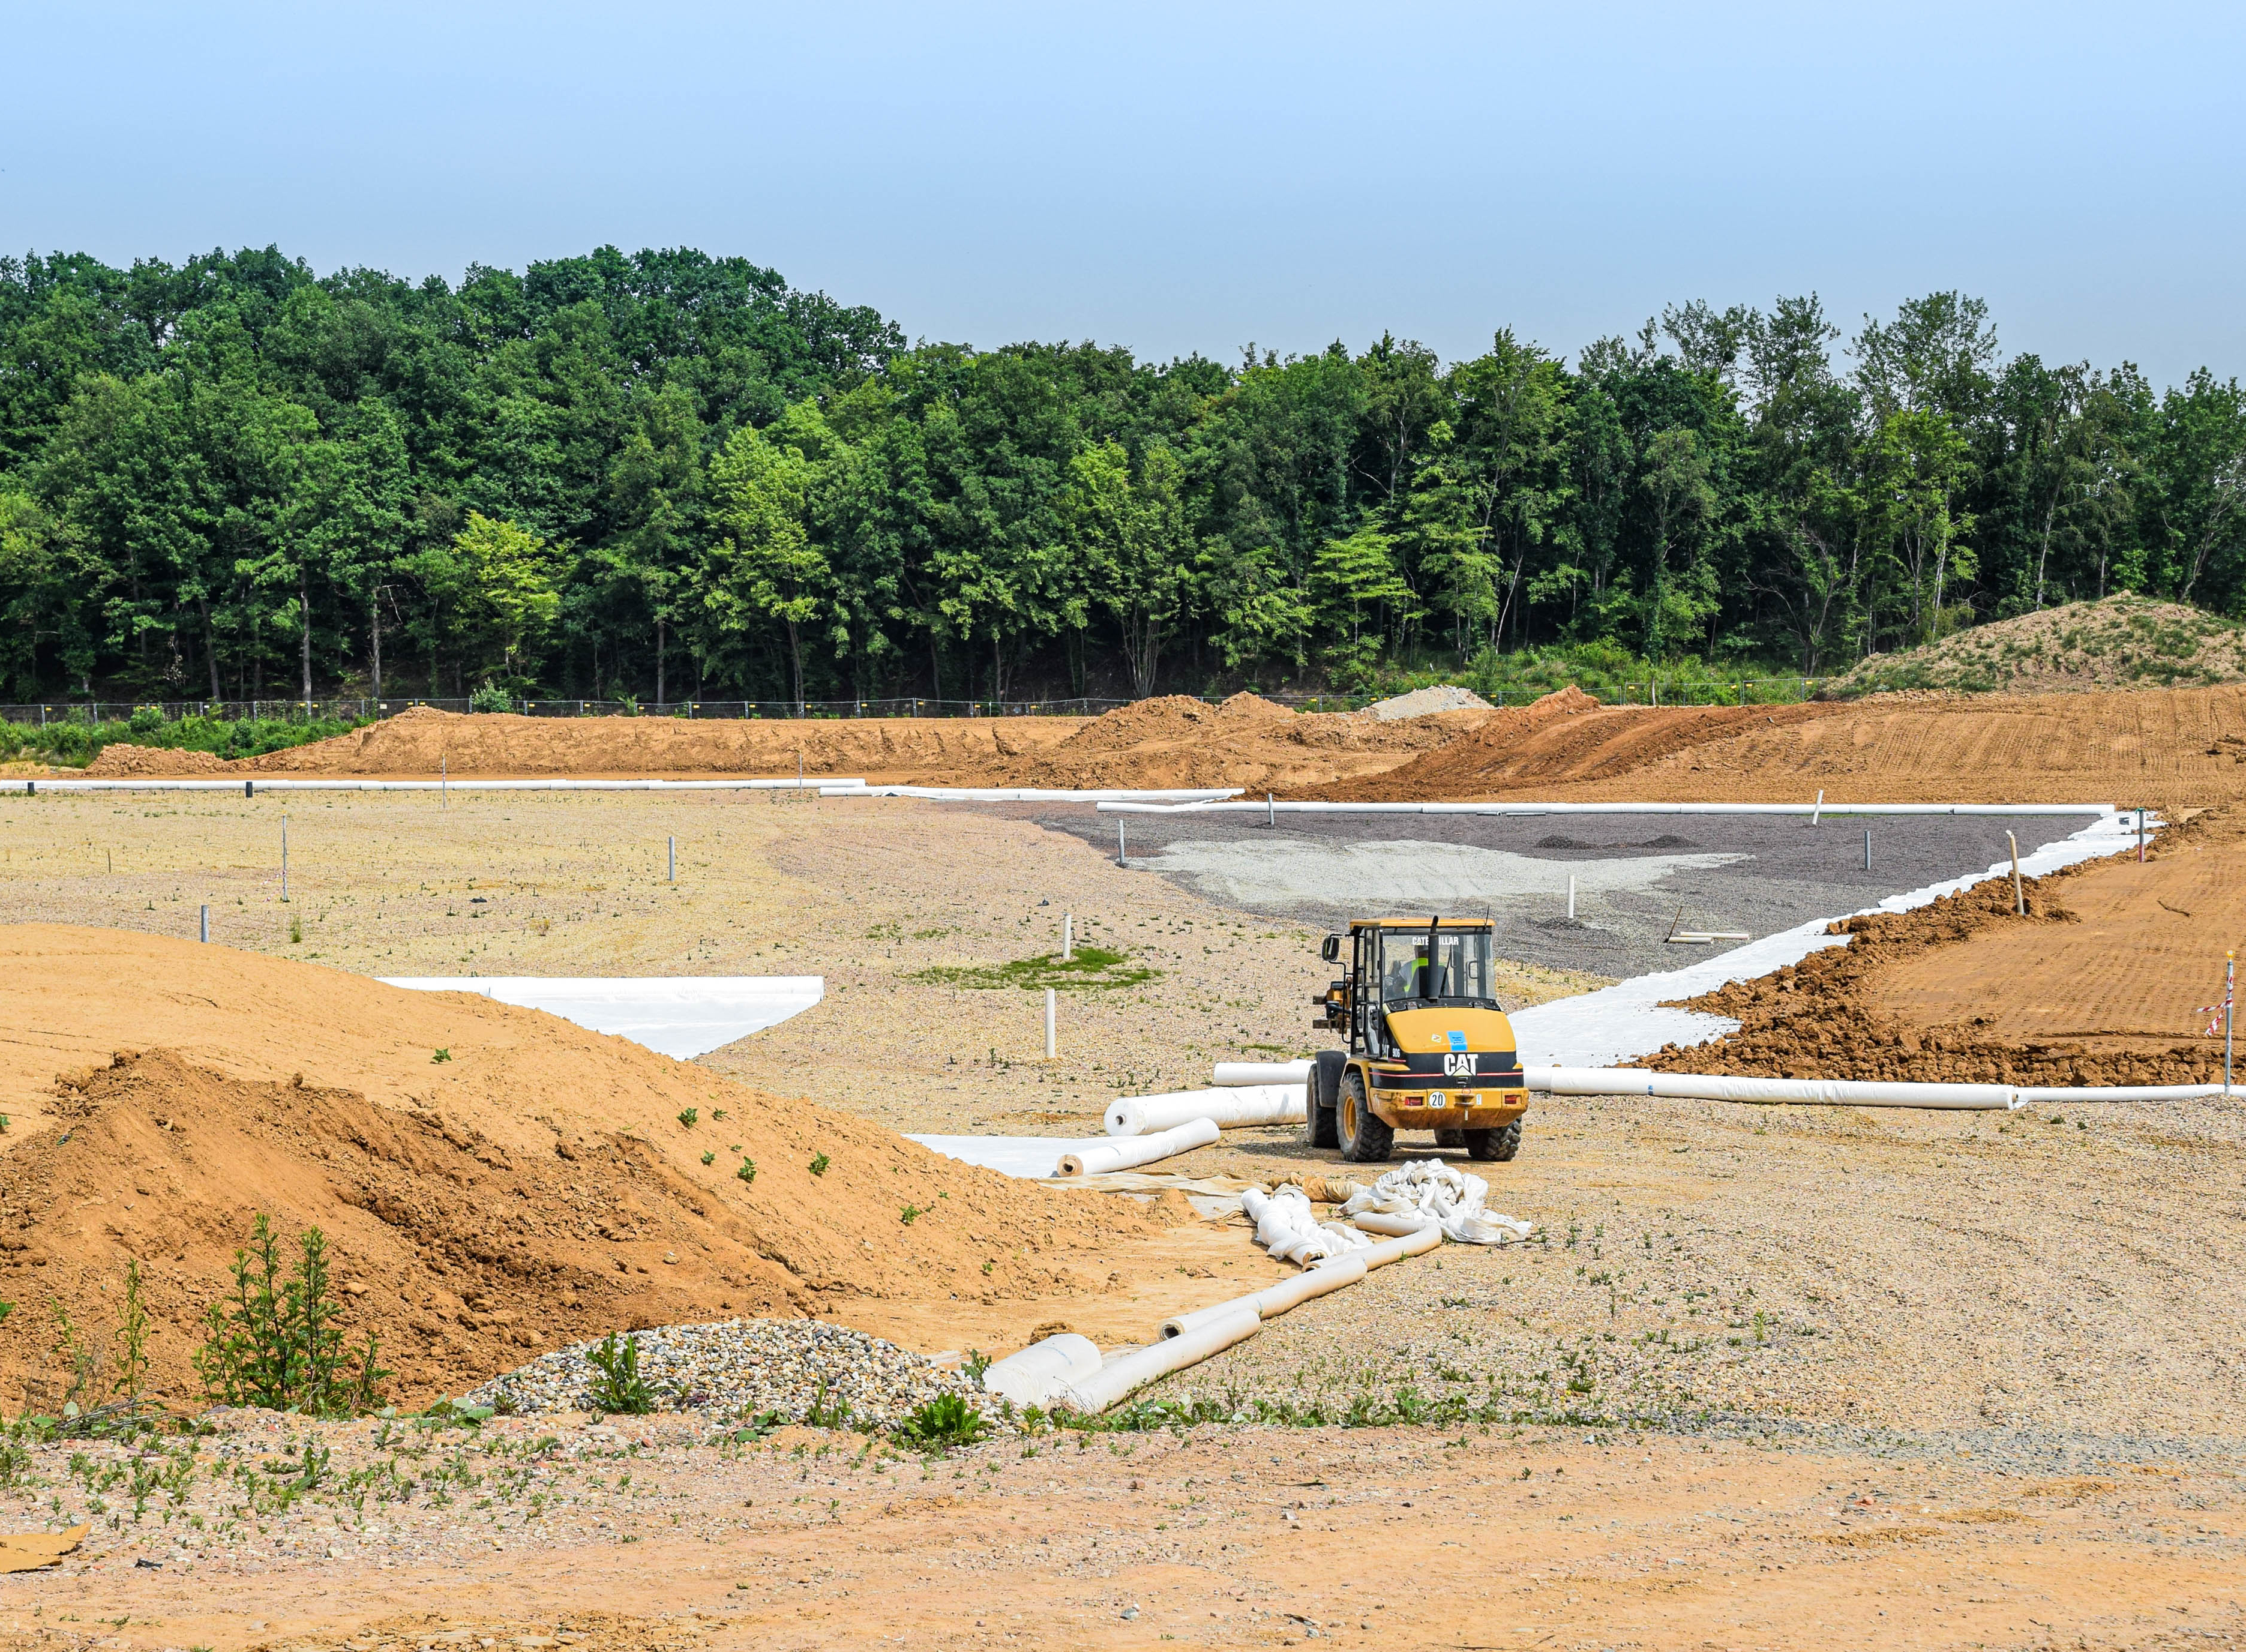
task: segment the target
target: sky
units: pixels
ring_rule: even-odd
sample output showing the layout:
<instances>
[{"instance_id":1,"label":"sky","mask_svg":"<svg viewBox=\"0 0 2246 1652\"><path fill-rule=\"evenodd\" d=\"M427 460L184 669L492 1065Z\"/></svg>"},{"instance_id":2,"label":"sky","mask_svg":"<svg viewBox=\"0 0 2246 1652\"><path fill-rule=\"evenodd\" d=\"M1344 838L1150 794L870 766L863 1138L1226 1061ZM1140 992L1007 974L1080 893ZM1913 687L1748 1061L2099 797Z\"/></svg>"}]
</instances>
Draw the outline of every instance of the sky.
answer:
<instances>
[{"instance_id":1,"label":"sky","mask_svg":"<svg viewBox=\"0 0 2246 1652\"><path fill-rule=\"evenodd\" d=\"M2167 4L988 4L538 3L0 3L0 249L89 252L113 262L274 243L320 270L367 265L416 278L616 247L691 246L775 267L794 284L879 309L913 337L993 346L1027 338L1127 343L1144 359L1416 338L1450 359L1480 352L1499 327L1564 354L1693 297L1724 306L1814 290L1847 333L1913 295L1957 288L1988 300L2004 351L2140 367L2163 385L2201 366L2246 376L2241 117L2246 8Z\"/></svg>"}]
</instances>

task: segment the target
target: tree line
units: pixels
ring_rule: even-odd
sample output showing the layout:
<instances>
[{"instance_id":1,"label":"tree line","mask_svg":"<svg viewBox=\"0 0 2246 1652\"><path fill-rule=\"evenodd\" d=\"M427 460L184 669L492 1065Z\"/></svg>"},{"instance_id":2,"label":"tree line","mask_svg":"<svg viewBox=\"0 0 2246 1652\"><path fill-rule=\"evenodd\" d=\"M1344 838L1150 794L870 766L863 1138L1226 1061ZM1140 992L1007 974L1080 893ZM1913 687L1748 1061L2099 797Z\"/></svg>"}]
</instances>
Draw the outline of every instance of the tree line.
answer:
<instances>
[{"instance_id":1,"label":"tree line","mask_svg":"<svg viewBox=\"0 0 2246 1652\"><path fill-rule=\"evenodd\" d=\"M2157 391L2139 371L2002 355L1984 303L1937 292L1844 337L1813 295L1759 309L1687 303L1565 358L1503 330L1471 361L1386 337L1361 350L1140 363L1127 349L1085 343L909 344L897 325L737 258L604 248L589 255L412 282L365 269L321 275L273 248L115 269L83 255L0 262L0 699L101 692L170 699L506 692L647 699L1136 695L1239 684L1350 687L1557 646L1821 674L1980 622L2126 588L2246 615L2246 407L2236 383L2202 371Z\"/></svg>"}]
</instances>

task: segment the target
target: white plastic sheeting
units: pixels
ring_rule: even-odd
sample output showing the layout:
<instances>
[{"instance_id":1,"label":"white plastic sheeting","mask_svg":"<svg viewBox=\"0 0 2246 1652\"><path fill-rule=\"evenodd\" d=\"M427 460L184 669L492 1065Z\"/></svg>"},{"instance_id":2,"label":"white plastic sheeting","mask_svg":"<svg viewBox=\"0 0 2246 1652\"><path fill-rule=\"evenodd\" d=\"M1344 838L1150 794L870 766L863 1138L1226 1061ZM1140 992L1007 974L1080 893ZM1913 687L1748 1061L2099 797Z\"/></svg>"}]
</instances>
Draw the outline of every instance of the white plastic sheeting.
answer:
<instances>
[{"instance_id":1,"label":"white plastic sheeting","mask_svg":"<svg viewBox=\"0 0 2246 1652\"><path fill-rule=\"evenodd\" d=\"M1104 1136L1075 1138L978 1136L919 1134L905 1138L940 1154L1019 1179L1040 1180L1052 1177L1060 1155L1083 1152L1110 1145L1111 1139Z\"/></svg>"},{"instance_id":2,"label":"white plastic sheeting","mask_svg":"<svg viewBox=\"0 0 2246 1652\"><path fill-rule=\"evenodd\" d=\"M1100 1174L1130 1169L1186 1153L1215 1142L1221 1134L1217 1123L1207 1118L1196 1118L1166 1131L1126 1138L1112 1138L1093 1147L1080 1148L1059 1157L1054 1174L1065 1177Z\"/></svg>"},{"instance_id":3,"label":"white plastic sheeting","mask_svg":"<svg viewBox=\"0 0 2246 1652\"><path fill-rule=\"evenodd\" d=\"M1774 1105L1780 1104L1894 1107L1942 1110L2013 1110L2039 1103L2154 1102L2205 1098L2225 1093L2222 1085L2018 1087L1999 1084L1793 1079L1659 1072L1631 1068L1587 1069L1531 1067L1524 1074L1529 1090L1564 1095L1629 1095Z\"/></svg>"},{"instance_id":4,"label":"white plastic sheeting","mask_svg":"<svg viewBox=\"0 0 2246 1652\"><path fill-rule=\"evenodd\" d=\"M1488 1186L1485 1180L1437 1158L1405 1163L1380 1175L1369 1187L1362 1187L1342 1206L1340 1214L1373 1231L1402 1232L1393 1227L1371 1229L1370 1218L1391 1218L1439 1227L1444 1237L1460 1243L1492 1245L1526 1241L1534 1231L1531 1224L1487 1210Z\"/></svg>"},{"instance_id":5,"label":"white plastic sheeting","mask_svg":"<svg viewBox=\"0 0 2246 1652\"><path fill-rule=\"evenodd\" d=\"M1825 934L1834 918L1819 918L1682 969L1636 977L1601 990L1514 1011L1510 1016L1525 1064L1587 1068L1611 1067L1652 1052L1671 1043L1691 1046L1736 1031L1737 1022L1702 1012L1664 1007L1664 1001L1689 998L1793 964L1824 948L1848 944L1848 937ZM2023 875L2039 875L2134 846L2135 817L2101 807L2097 819L2073 833L2020 857ZM1865 912L1901 912L1923 906L1991 877L2011 875L2008 860L1982 872L1952 878L1884 900ZM1954 806L1956 812L1983 812L1998 806ZM2019 812L2059 813L2058 806L2040 806ZM1921 806L1921 812L1952 812L1951 806ZM1583 806L1608 811L1617 806Z\"/></svg>"},{"instance_id":6,"label":"white plastic sheeting","mask_svg":"<svg viewBox=\"0 0 2246 1652\"><path fill-rule=\"evenodd\" d=\"M1117 1098L1106 1111L1103 1123L1108 1134L1120 1138L1169 1130L1194 1119L1207 1118L1223 1129L1303 1121L1306 1106L1306 1084L1297 1084L1223 1087Z\"/></svg>"},{"instance_id":7,"label":"white plastic sheeting","mask_svg":"<svg viewBox=\"0 0 2246 1652\"><path fill-rule=\"evenodd\" d=\"M2107 804L1995 805L1901 803L1838 804L1805 800L1799 803L1477 801L1368 803L1301 801L1222 801L1168 803L1120 799L1099 803L1100 812L1192 813L1464 814L1528 816L1569 814L1783 815L1984 815L2003 817L2111 812L2113 806Z\"/></svg>"},{"instance_id":8,"label":"white plastic sheeting","mask_svg":"<svg viewBox=\"0 0 2246 1652\"><path fill-rule=\"evenodd\" d=\"M1160 1332L1164 1338L1175 1337L1248 1308L1266 1320L1302 1303L1362 1281L1367 1271L1362 1250L1347 1255L1318 1262L1291 1278L1241 1297L1172 1316L1162 1322Z\"/></svg>"},{"instance_id":9,"label":"white plastic sheeting","mask_svg":"<svg viewBox=\"0 0 2246 1652\"><path fill-rule=\"evenodd\" d=\"M1315 1064L1308 1058L1281 1062L1222 1062L1214 1064L1212 1083L1218 1087L1307 1084Z\"/></svg>"},{"instance_id":10,"label":"white plastic sheeting","mask_svg":"<svg viewBox=\"0 0 2246 1652\"><path fill-rule=\"evenodd\" d=\"M810 1009L823 998L823 976L699 976L585 978L499 977L382 977L385 984L413 990L471 992L508 1004L539 1010L596 1032L620 1036L683 1060L711 1051Z\"/></svg>"},{"instance_id":11,"label":"white plastic sheeting","mask_svg":"<svg viewBox=\"0 0 2246 1652\"><path fill-rule=\"evenodd\" d=\"M1237 1313L1201 1326L1186 1335L1165 1339L1110 1361L1098 1371L1068 1382L1054 1397L1086 1414L1096 1415L1108 1410L1133 1392L1160 1377L1197 1363L1255 1334L1261 1328L1261 1317L1253 1309L1242 1308Z\"/></svg>"},{"instance_id":12,"label":"white plastic sheeting","mask_svg":"<svg viewBox=\"0 0 2246 1652\"><path fill-rule=\"evenodd\" d=\"M904 797L938 801L1016 801L1130 802L1166 805L1219 800L1236 795L1240 788L1201 789L1062 789L1017 787L946 787L904 784L869 785L861 780L826 782L820 787L821 797Z\"/></svg>"},{"instance_id":13,"label":"white plastic sheeting","mask_svg":"<svg viewBox=\"0 0 2246 1652\"><path fill-rule=\"evenodd\" d=\"M1241 1194L1242 1210L1255 1225L1255 1241L1276 1259L1303 1265L1368 1247L1369 1242L1361 1232L1339 1221L1319 1221L1304 1191L1299 1186L1286 1183L1267 1194L1255 1188Z\"/></svg>"},{"instance_id":14,"label":"white plastic sheeting","mask_svg":"<svg viewBox=\"0 0 2246 1652\"><path fill-rule=\"evenodd\" d=\"M987 1367L982 1378L984 1390L1002 1396L1019 1405L1045 1405L1058 1390L1072 1381L1088 1378L1099 1371L1103 1362L1100 1349L1088 1338L1074 1333L1061 1333L1044 1339Z\"/></svg>"}]
</instances>

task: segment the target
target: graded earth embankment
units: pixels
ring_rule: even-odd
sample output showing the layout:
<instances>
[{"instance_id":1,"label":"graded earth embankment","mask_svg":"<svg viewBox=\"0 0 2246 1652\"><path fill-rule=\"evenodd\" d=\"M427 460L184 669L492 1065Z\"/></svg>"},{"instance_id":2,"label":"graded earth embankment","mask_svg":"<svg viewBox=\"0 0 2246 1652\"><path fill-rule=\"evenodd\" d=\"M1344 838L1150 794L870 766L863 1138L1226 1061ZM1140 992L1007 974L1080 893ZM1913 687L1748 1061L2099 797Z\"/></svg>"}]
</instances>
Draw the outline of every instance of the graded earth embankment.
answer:
<instances>
[{"instance_id":1,"label":"graded earth embankment","mask_svg":"<svg viewBox=\"0 0 2246 1652\"><path fill-rule=\"evenodd\" d=\"M268 774L385 777L471 777L793 775L852 776L891 782L1061 788L1297 787L1374 774L1441 744L1490 713L1473 710L1387 720L1371 713L1298 713L1249 693L1215 706L1181 696L1124 705L1097 718L1043 717L777 720L600 717L552 718L497 714L459 715L420 706L330 740L228 763L208 754L119 744L106 747L84 772L90 778Z\"/></svg>"},{"instance_id":2,"label":"graded earth embankment","mask_svg":"<svg viewBox=\"0 0 2246 1652\"><path fill-rule=\"evenodd\" d=\"M62 1398L51 1303L97 1339L115 1327L126 1260L140 1260L152 1322L152 1388L175 1403L194 1393L189 1363L202 1313L228 1286L228 1262L262 1212L288 1237L317 1225L330 1238L351 1338L374 1331L401 1399L458 1390L545 1349L621 1327L812 1312L855 1298L1085 1295L1107 1274L1098 1248L1152 1230L1122 1201L1065 1198L940 1157L870 1123L800 1101L782 1101L628 1042L469 995L413 993L313 965L119 932L27 924L0 930L0 988L17 1031L0 1049L0 1107L15 1115L0 1156L0 1296L18 1305L0 1325L0 1388L10 1402Z\"/></svg>"},{"instance_id":3,"label":"graded earth embankment","mask_svg":"<svg viewBox=\"0 0 2246 1652\"><path fill-rule=\"evenodd\" d=\"M1880 696L1857 703L1736 708L1604 707L1553 696L1521 710L1486 713L1483 724L1439 749L1365 782L1324 787L1301 794L1344 800L1412 800L1528 798L1589 801L1800 801L1807 806L1821 789L1829 801L2091 802L2189 807L2246 798L2246 687L1945 698Z\"/></svg>"},{"instance_id":4,"label":"graded earth embankment","mask_svg":"<svg viewBox=\"0 0 2246 1652\"><path fill-rule=\"evenodd\" d=\"M2024 882L2027 914L2015 913L2011 880L1999 877L1913 912L1848 920L1848 946L1814 953L1799 965L1690 1001L1690 1007L1737 1018L1740 1030L1710 1044L1668 1047L1643 1064L1664 1070L1795 1078L2059 1085L2207 1084L2222 1079L2222 1043L2204 1005L2222 999L2223 951L2246 936L2246 809L2235 806L2206 813L2164 837L2142 866L2128 853Z\"/></svg>"}]
</instances>

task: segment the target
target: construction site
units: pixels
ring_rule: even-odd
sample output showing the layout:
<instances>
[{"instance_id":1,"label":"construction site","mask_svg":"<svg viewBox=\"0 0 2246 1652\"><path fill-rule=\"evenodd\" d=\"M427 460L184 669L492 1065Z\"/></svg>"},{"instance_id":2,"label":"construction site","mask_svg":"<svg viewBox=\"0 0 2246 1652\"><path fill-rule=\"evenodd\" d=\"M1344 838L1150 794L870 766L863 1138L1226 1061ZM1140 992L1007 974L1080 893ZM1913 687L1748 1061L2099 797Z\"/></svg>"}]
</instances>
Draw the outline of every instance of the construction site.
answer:
<instances>
[{"instance_id":1,"label":"construction site","mask_svg":"<svg viewBox=\"0 0 2246 1652\"><path fill-rule=\"evenodd\" d=\"M80 771L14 764L0 778L0 1415L49 1419L1 1441L0 1630L37 1646L311 1649L1062 1646L2192 1648L2244 1644L2246 1110L2232 1090L2230 956L2246 934L2246 686L1677 706L1606 705L1572 688L1524 706L1300 713L1256 697L1148 699L1099 717L758 721L401 712L334 739L245 759L112 744ZM364 1404L262 1404L252 1331L318 1302L321 1395L358 1382ZM145 1411L161 1430L81 1426Z\"/></svg>"}]
</instances>

